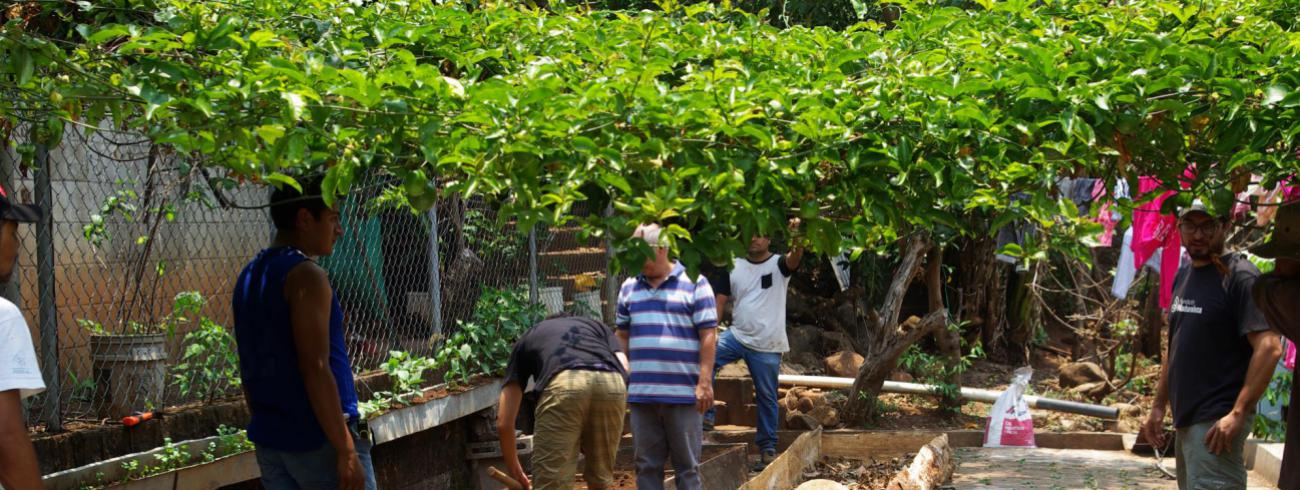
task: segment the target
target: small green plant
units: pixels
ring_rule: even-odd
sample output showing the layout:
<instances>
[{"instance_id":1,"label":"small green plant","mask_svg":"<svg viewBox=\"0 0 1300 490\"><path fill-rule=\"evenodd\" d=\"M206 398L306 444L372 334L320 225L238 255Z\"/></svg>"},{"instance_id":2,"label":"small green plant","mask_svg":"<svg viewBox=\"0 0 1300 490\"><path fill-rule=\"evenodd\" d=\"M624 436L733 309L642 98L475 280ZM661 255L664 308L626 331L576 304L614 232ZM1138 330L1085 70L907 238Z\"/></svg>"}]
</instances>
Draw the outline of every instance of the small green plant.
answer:
<instances>
[{"instance_id":1,"label":"small green plant","mask_svg":"<svg viewBox=\"0 0 1300 490\"><path fill-rule=\"evenodd\" d=\"M970 346L962 338L961 345L967 352L954 364L945 357L924 352L919 345L912 344L899 359L899 367L909 372L922 382L936 386L935 393L942 399L950 402L940 404L942 411L949 415L960 414L961 403L960 386L947 381L953 376L961 374L968 370L976 359L983 358L985 354L982 344L978 341ZM960 331L962 325L948 325L950 330Z\"/></svg>"},{"instance_id":2,"label":"small green plant","mask_svg":"<svg viewBox=\"0 0 1300 490\"><path fill-rule=\"evenodd\" d=\"M141 477L140 465L139 462L134 460L121 463L122 468L126 473L125 479L132 480Z\"/></svg>"},{"instance_id":3,"label":"small green plant","mask_svg":"<svg viewBox=\"0 0 1300 490\"><path fill-rule=\"evenodd\" d=\"M544 310L541 304L529 304L526 287L516 287L503 289L486 289L476 303L474 316L469 322L459 322L459 329L438 351L435 356L436 365L446 369L444 380L449 383L467 383L472 376L479 374L494 375L504 370L513 342L525 331L544 317Z\"/></svg>"},{"instance_id":4,"label":"small green plant","mask_svg":"<svg viewBox=\"0 0 1300 490\"><path fill-rule=\"evenodd\" d=\"M362 418L368 418L374 414L381 412L397 404L408 404L411 397L419 394L424 382L423 373L434 367L434 363L431 359L401 351L391 351L389 359L382 365L392 385L390 390L376 392L369 401L358 403L358 409Z\"/></svg>"},{"instance_id":5,"label":"small green plant","mask_svg":"<svg viewBox=\"0 0 1300 490\"><path fill-rule=\"evenodd\" d=\"M248 440L246 431L241 429L229 427L223 424L219 426L217 431L219 438L220 451L225 455L231 455L254 450L255 448L254 444Z\"/></svg>"},{"instance_id":6,"label":"small green plant","mask_svg":"<svg viewBox=\"0 0 1300 490\"><path fill-rule=\"evenodd\" d=\"M77 376L75 372L69 371L69 381L72 388L71 397L74 400L91 402L96 388L96 383L92 377L81 378Z\"/></svg>"},{"instance_id":7,"label":"small green plant","mask_svg":"<svg viewBox=\"0 0 1300 490\"><path fill-rule=\"evenodd\" d=\"M1284 421L1271 419L1258 412L1253 419L1252 435L1270 441L1285 442L1286 425ZM1280 406L1289 400L1294 372L1281 370L1275 374L1266 391L1264 397L1269 403ZM1295 410L1299 407L1291 407L1291 410Z\"/></svg>"},{"instance_id":8,"label":"small green plant","mask_svg":"<svg viewBox=\"0 0 1300 490\"><path fill-rule=\"evenodd\" d=\"M183 340L184 352L179 363L171 368L173 383L184 397L197 396L207 401L211 401L229 389L236 389L242 384L238 369L238 355L233 336L221 325L204 316L199 316L198 327L185 335ZM201 310L204 300L200 293L186 293L183 314L194 315ZM177 296L179 305L181 296Z\"/></svg>"},{"instance_id":9,"label":"small green plant","mask_svg":"<svg viewBox=\"0 0 1300 490\"><path fill-rule=\"evenodd\" d=\"M151 475L163 473L186 466L191 463L191 456L188 451L184 446L176 444L169 438L164 438L164 446L163 450L154 455L159 464L150 467L145 471L146 475Z\"/></svg>"},{"instance_id":10,"label":"small green plant","mask_svg":"<svg viewBox=\"0 0 1300 490\"><path fill-rule=\"evenodd\" d=\"M189 316L197 314L204 304L204 300L201 294L195 291L180 292L174 297L172 311L159 322L155 324L129 320L122 322L123 330L119 332L110 331L101 322L82 318L76 319L77 324L93 335L143 335L161 333L165 333L169 338L173 337L180 326L189 322Z\"/></svg>"}]
</instances>

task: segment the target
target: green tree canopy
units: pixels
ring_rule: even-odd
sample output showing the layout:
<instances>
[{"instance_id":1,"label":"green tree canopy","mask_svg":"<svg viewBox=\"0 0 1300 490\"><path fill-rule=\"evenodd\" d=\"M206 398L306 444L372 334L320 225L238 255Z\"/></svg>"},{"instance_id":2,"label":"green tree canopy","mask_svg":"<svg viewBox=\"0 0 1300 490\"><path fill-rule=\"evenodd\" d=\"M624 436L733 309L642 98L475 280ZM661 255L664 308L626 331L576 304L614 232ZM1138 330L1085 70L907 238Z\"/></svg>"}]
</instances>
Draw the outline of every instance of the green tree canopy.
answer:
<instances>
[{"instance_id":1,"label":"green tree canopy","mask_svg":"<svg viewBox=\"0 0 1300 490\"><path fill-rule=\"evenodd\" d=\"M619 213L583 219L588 229L626 233L636 221L661 220L688 262L737 252L737 236L780 229L789 216L802 216L810 247L825 252L881 248L915 229L976 233L960 216L975 210L1037 221L1057 247L1077 247L1082 222L1053 189L1058 176L1087 174L1113 180L1154 174L1171 183L1193 162L1199 173L1193 192L1226 207L1245 174L1263 174L1269 184L1296 172L1297 112L1300 102L1300 38L1277 1L1169 0L1080 1L976 0L977 8L961 9L924 1L902 1L903 15L892 28L868 22L842 30L771 27L760 18L724 5L664 5L660 12L610 12L557 6L548 12L495 2L409 2L112 0L103 2L37 3L12 9L0 35L0 103L6 124L32 123L44 144L55 143L65 127L94 128L107 119L114 128L136 131L185 158L187 171L207 170L218 185L233 186L239 179L283 184L302 171L326 171L328 193L344 193L362 172L385 172L402 178L401 190L418 209L449 193L495 197L521 223L562 221L574 202L610 203Z\"/></svg>"}]
</instances>

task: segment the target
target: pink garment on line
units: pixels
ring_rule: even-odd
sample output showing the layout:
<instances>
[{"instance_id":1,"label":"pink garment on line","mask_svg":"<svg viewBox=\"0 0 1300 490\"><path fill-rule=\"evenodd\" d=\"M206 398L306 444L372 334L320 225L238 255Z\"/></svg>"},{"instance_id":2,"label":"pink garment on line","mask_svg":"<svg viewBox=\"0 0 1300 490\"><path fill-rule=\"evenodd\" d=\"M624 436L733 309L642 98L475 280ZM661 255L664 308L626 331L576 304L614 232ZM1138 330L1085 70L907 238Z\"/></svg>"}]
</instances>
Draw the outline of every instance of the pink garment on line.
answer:
<instances>
[{"instance_id":1,"label":"pink garment on line","mask_svg":"<svg viewBox=\"0 0 1300 490\"><path fill-rule=\"evenodd\" d=\"M1177 230L1177 218L1173 215L1161 215L1160 211L1164 201L1176 193L1167 191L1155 199L1140 206L1134 210L1133 221L1134 234L1131 246L1135 263L1134 267L1140 269L1158 248L1162 248L1159 299L1161 308L1168 309L1172 303L1172 287L1180 264L1181 238ZM1159 188L1161 183L1156 177L1144 176L1139 178L1139 188L1134 197L1140 197Z\"/></svg>"},{"instance_id":2,"label":"pink garment on line","mask_svg":"<svg viewBox=\"0 0 1300 490\"><path fill-rule=\"evenodd\" d=\"M1098 240L1098 245L1104 247L1108 247L1112 246L1116 227L1119 222L1115 219L1111 209L1114 199L1112 198L1103 200L1096 221L1104 226L1104 230ZM1097 179L1092 191L1092 195L1094 202L1102 199L1107 196L1106 187L1106 183L1104 179Z\"/></svg>"}]
</instances>

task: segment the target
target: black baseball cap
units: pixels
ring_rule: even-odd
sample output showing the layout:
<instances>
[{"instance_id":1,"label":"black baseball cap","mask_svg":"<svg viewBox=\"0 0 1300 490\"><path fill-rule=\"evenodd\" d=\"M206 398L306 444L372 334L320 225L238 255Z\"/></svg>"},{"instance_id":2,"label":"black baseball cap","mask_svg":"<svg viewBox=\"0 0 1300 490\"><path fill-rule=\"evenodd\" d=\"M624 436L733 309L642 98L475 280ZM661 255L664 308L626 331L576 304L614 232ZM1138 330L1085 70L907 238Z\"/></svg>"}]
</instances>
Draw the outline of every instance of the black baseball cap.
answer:
<instances>
[{"instance_id":1,"label":"black baseball cap","mask_svg":"<svg viewBox=\"0 0 1300 490\"><path fill-rule=\"evenodd\" d=\"M3 186L0 186L0 220L9 220L24 223L33 223L38 222L42 215L42 211L38 206L25 204L16 204L11 200Z\"/></svg>"}]
</instances>

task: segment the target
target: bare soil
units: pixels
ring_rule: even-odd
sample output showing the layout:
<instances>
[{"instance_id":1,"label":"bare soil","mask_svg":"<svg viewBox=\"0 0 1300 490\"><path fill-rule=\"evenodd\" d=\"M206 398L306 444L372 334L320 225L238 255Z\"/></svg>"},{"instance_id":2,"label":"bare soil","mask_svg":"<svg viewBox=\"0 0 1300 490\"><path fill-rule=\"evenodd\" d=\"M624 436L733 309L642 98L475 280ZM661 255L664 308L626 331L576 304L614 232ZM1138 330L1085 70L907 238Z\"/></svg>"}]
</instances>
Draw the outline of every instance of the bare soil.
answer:
<instances>
[{"instance_id":1,"label":"bare soil","mask_svg":"<svg viewBox=\"0 0 1300 490\"><path fill-rule=\"evenodd\" d=\"M935 397L894 394L882 394L879 399L881 414L869 428L895 430L924 429L958 429L983 430L992 405L986 403L970 402L963 405L960 414L949 416L940 413ZM1117 391L1100 400L1094 400L1063 390L1058 383L1058 367L1070 361L1067 356L1048 349L1035 349L1033 355L1034 372L1028 394L1044 397L1106 405L1125 403L1140 406L1144 411L1150 408L1155 380L1159 372L1159 365L1140 367L1130 388ZM1077 431L1105 431L1109 429L1105 421L1094 417L1033 409L1034 426L1040 431L1064 432ZM963 386L999 391L1009 386L1015 366L1005 365L979 359L963 376Z\"/></svg>"},{"instance_id":2,"label":"bare soil","mask_svg":"<svg viewBox=\"0 0 1300 490\"><path fill-rule=\"evenodd\" d=\"M636 490L635 471L617 470L614 473L614 481L612 486L606 487L610 490ZM579 474L573 488L576 490L587 490L588 486L582 475ZM671 474L669 471L666 475Z\"/></svg>"}]
</instances>

